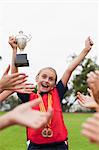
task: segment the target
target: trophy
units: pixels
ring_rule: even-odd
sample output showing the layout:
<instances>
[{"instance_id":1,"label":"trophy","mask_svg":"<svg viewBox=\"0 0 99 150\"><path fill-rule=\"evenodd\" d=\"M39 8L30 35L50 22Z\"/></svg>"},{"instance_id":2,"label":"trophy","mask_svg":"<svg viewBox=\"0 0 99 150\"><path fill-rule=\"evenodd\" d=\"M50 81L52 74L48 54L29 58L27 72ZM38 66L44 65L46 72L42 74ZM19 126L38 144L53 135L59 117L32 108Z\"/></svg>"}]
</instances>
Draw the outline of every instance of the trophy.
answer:
<instances>
[{"instance_id":1,"label":"trophy","mask_svg":"<svg viewBox=\"0 0 99 150\"><path fill-rule=\"evenodd\" d=\"M15 66L18 67L29 66L29 61L27 59L27 54L21 53L23 52L25 47L26 47L27 43L27 42L31 40L31 35L28 36L23 34L23 31L19 31L19 36L18 34L15 38L17 43L18 49L19 47L20 53L18 54L16 54Z\"/></svg>"}]
</instances>

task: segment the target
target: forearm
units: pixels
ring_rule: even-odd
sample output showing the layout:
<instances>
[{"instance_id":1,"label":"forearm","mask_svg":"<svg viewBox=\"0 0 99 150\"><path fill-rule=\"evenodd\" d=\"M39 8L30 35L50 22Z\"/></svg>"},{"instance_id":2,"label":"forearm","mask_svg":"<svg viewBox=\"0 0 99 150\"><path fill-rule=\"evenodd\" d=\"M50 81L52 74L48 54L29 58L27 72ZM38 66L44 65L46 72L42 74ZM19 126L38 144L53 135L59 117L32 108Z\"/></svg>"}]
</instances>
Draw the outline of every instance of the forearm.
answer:
<instances>
[{"instance_id":1,"label":"forearm","mask_svg":"<svg viewBox=\"0 0 99 150\"><path fill-rule=\"evenodd\" d=\"M18 68L15 66L15 62L17 50L16 48L13 49L12 58L12 62L11 69L11 73L15 73L18 72Z\"/></svg>"},{"instance_id":2,"label":"forearm","mask_svg":"<svg viewBox=\"0 0 99 150\"><path fill-rule=\"evenodd\" d=\"M62 80L62 81L64 85L64 87L67 83L72 73L75 69L81 62L85 57L88 53L89 52L86 48L84 49L83 50L72 62L68 67L64 73L61 80Z\"/></svg>"},{"instance_id":3,"label":"forearm","mask_svg":"<svg viewBox=\"0 0 99 150\"><path fill-rule=\"evenodd\" d=\"M1 130L9 126L13 125L13 121L11 120L13 120L12 116L12 112L13 111L9 112L4 115L0 116L0 130Z\"/></svg>"},{"instance_id":4,"label":"forearm","mask_svg":"<svg viewBox=\"0 0 99 150\"><path fill-rule=\"evenodd\" d=\"M80 54L76 57L68 67L67 70L70 70L68 71L73 72L75 69L83 60L88 53L89 51L88 52L87 48L84 48Z\"/></svg>"},{"instance_id":5,"label":"forearm","mask_svg":"<svg viewBox=\"0 0 99 150\"><path fill-rule=\"evenodd\" d=\"M1 93L0 94L0 102L4 100L9 96L15 92L11 90L6 90Z\"/></svg>"}]
</instances>

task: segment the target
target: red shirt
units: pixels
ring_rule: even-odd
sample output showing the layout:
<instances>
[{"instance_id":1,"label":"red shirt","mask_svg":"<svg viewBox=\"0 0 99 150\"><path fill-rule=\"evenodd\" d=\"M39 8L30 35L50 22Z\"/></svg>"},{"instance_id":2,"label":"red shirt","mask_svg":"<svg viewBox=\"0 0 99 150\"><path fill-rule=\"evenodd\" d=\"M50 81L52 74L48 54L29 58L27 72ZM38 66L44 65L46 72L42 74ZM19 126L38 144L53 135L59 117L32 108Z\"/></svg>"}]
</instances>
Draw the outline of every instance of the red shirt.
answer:
<instances>
[{"instance_id":1,"label":"red shirt","mask_svg":"<svg viewBox=\"0 0 99 150\"><path fill-rule=\"evenodd\" d=\"M50 93L52 95L52 99L53 115L51 121L51 125L50 125L53 132L53 136L51 137L43 137L41 133L43 129L44 128L41 128L37 130L35 130L31 128L27 128L27 136L28 140L29 140L34 143L39 144L46 144L50 143L57 142L65 141L68 135L67 129L66 128L64 124L62 113L62 109L61 108L59 95L57 89L58 88L54 88ZM46 94L45 93L42 97L44 105L47 111L48 105L48 95ZM32 100L38 97L38 95L34 93L33 93L31 94L30 95L30 100ZM39 106L37 106L34 108L32 109L40 110Z\"/></svg>"}]
</instances>

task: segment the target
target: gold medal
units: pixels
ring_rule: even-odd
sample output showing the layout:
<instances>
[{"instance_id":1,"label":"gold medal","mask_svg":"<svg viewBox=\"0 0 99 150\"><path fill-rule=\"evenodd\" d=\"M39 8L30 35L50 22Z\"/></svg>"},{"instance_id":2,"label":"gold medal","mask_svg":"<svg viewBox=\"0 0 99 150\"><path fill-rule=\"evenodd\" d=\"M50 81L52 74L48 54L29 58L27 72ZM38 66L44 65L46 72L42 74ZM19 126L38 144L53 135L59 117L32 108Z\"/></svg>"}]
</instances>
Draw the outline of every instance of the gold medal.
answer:
<instances>
[{"instance_id":1,"label":"gold medal","mask_svg":"<svg viewBox=\"0 0 99 150\"><path fill-rule=\"evenodd\" d=\"M47 131L47 133L48 137L52 137L53 136L53 132L52 129L48 128Z\"/></svg>"},{"instance_id":2,"label":"gold medal","mask_svg":"<svg viewBox=\"0 0 99 150\"><path fill-rule=\"evenodd\" d=\"M47 132L47 128L45 128L41 131L43 132L41 133L43 137L48 137Z\"/></svg>"},{"instance_id":3,"label":"gold medal","mask_svg":"<svg viewBox=\"0 0 99 150\"><path fill-rule=\"evenodd\" d=\"M48 128L44 128L42 131L42 133L41 133L43 137L48 138L52 137L53 136L53 132L52 129Z\"/></svg>"}]
</instances>

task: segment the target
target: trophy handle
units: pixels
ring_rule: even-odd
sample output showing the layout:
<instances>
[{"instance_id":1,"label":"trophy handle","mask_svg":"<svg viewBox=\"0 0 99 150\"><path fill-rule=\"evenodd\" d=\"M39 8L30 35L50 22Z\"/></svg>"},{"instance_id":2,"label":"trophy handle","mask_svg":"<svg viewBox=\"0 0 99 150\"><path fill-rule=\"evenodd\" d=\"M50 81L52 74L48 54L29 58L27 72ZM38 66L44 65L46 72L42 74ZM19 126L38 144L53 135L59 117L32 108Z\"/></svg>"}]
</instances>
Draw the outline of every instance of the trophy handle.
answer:
<instances>
[{"instance_id":1,"label":"trophy handle","mask_svg":"<svg viewBox=\"0 0 99 150\"><path fill-rule=\"evenodd\" d=\"M31 39L32 37L29 33L29 37L28 35L26 40L28 43Z\"/></svg>"}]
</instances>

